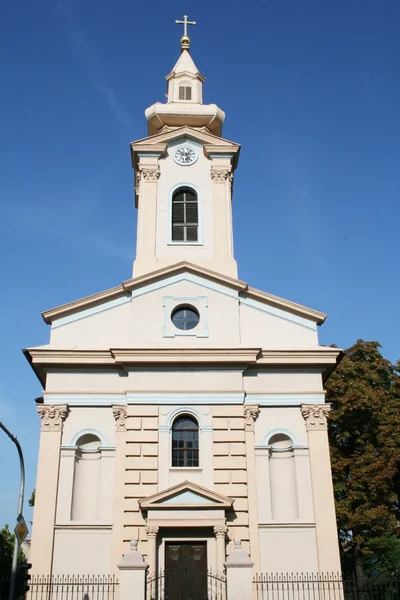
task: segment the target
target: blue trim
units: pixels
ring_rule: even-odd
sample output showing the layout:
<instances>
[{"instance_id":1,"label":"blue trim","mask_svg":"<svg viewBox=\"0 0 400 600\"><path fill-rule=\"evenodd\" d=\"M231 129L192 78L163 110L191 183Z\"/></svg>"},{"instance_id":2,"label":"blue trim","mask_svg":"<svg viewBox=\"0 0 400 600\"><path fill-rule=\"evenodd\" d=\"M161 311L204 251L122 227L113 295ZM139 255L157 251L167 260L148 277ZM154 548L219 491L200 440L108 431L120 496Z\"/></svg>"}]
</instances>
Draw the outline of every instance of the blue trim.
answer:
<instances>
[{"instance_id":1,"label":"blue trim","mask_svg":"<svg viewBox=\"0 0 400 600\"><path fill-rule=\"evenodd\" d=\"M282 428L278 428L272 430L267 433L264 439L264 445L268 447L270 439L274 436L278 434L282 434L288 437L289 437L292 442L292 446L298 446L299 442L298 441L294 435L290 430Z\"/></svg>"},{"instance_id":2,"label":"blue trim","mask_svg":"<svg viewBox=\"0 0 400 600\"><path fill-rule=\"evenodd\" d=\"M161 426L159 427L163 427L163 431L171 431L173 423L178 416L182 414L188 414L193 416L197 421L199 428L200 432L208 431L212 431L212 426L204 425L204 419L200 412L193 408L188 406L183 406L174 410L170 415L167 422L167 426ZM165 427L169 427L166 430Z\"/></svg>"},{"instance_id":3,"label":"blue trim","mask_svg":"<svg viewBox=\"0 0 400 600\"><path fill-rule=\"evenodd\" d=\"M131 294L112 300L109 301L79 312L67 316L54 321L52 324L52 328L56 328L84 318L85 318L130 302L132 298Z\"/></svg>"},{"instance_id":4,"label":"blue trim","mask_svg":"<svg viewBox=\"0 0 400 600\"><path fill-rule=\"evenodd\" d=\"M96 436L100 439L102 448L103 447L108 447L108 444L106 440L101 432L95 429L91 429L89 427L88 429L84 429L79 431L75 433L72 439L71 438L70 446L77 446L77 442L81 436L88 434L92 434Z\"/></svg>"},{"instance_id":5,"label":"blue trim","mask_svg":"<svg viewBox=\"0 0 400 600\"><path fill-rule=\"evenodd\" d=\"M245 404L258 404L261 406L298 406L304 403L311 404L319 404L325 402L325 394L322 392L318 393L296 394L262 394L250 393L246 394Z\"/></svg>"},{"instance_id":6,"label":"blue trim","mask_svg":"<svg viewBox=\"0 0 400 600\"><path fill-rule=\"evenodd\" d=\"M125 393L113 394L71 394L67 393L63 394L46 394L46 391L43 395L47 403L56 404L66 404L73 406L109 406L113 404L126 404L126 397Z\"/></svg>"},{"instance_id":7,"label":"blue trim","mask_svg":"<svg viewBox=\"0 0 400 600\"><path fill-rule=\"evenodd\" d=\"M290 321L317 332L317 327L316 323L303 318L285 311L270 306L255 300L249 298L245 296L239 296L239 300L240 304L246 305L251 307L264 313L270 314L277 317L287 321Z\"/></svg>"},{"instance_id":8,"label":"blue trim","mask_svg":"<svg viewBox=\"0 0 400 600\"><path fill-rule=\"evenodd\" d=\"M208 298L205 296L187 297L168 296L163 297L164 316L163 337L177 337L181 336L190 337L208 337L209 333L207 323L207 318ZM171 318L171 314L173 310L181 304L191 304L198 310L200 318L198 325L194 328L186 331L180 330L173 325Z\"/></svg>"},{"instance_id":9,"label":"blue trim","mask_svg":"<svg viewBox=\"0 0 400 600\"><path fill-rule=\"evenodd\" d=\"M203 245L203 217L202 194L199 187L191 182L187 182L183 181L173 186L170 190L168 194L168 245L172 244L175 245L180 245L184 246L189 245L193 245L193 242L177 242L172 240L172 196L176 190L182 187L186 187L191 188L195 191L197 195L198 209L198 238L195 245Z\"/></svg>"},{"instance_id":10,"label":"blue trim","mask_svg":"<svg viewBox=\"0 0 400 600\"><path fill-rule=\"evenodd\" d=\"M216 404L243 404L244 400L244 392L234 393L181 393L177 392L173 393L154 393L126 392L128 404L148 404L171 405L193 405Z\"/></svg>"}]
</instances>

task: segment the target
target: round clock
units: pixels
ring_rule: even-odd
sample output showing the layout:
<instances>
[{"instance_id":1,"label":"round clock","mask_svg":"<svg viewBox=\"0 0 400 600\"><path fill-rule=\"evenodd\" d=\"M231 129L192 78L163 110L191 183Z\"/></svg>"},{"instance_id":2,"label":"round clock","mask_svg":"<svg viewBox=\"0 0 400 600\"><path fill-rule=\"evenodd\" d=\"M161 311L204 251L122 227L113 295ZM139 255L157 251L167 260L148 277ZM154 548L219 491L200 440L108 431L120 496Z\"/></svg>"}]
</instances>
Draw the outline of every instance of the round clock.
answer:
<instances>
[{"instance_id":1,"label":"round clock","mask_svg":"<svg viewBox=\"0 0 400 600\"><path fill-rule=\"evenodd\" d=\"M174 154L174 158L175 162L181 165L186 166L193 164L197 160L198 156L197 152L192 148L188 146L181 146L176 149Z\"/></svg>"}]
</instances>

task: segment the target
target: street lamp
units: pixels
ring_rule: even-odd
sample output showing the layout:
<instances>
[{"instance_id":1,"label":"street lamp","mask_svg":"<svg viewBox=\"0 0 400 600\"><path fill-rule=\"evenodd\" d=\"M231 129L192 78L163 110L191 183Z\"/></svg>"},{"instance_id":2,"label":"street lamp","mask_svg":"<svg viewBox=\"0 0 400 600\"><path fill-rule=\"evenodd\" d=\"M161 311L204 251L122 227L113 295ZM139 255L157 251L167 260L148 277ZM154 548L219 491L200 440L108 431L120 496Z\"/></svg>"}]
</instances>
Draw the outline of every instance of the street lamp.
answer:
<instances>
[{"instance_id":1,"label":"street lamp","mask_svg":"<svg viewBox=\"0 0 400 600\"><path fill-rule=\"evenodd\" d=\"M20 525L20 535L16 532L14 545L11 576L10 583L9 600L14 600L15 587L17 571L18 551L20 544L26 536L27 532L25 522L22 515L24 495L25 485L25 471L24 460L22 450L18 440L4 425L0 420L0 428L4 431L17 447L20 464L20 488L18 500L17 517L17 523L16 530Z\"/></svg>"}]
</instances>

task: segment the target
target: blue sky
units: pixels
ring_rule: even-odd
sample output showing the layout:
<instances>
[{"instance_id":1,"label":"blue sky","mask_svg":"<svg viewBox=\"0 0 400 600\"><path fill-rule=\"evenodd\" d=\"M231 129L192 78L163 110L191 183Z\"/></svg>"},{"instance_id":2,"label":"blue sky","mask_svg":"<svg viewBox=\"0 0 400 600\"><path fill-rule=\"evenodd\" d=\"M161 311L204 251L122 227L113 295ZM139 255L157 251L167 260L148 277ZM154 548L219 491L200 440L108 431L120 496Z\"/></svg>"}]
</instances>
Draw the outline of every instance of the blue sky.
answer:
<instances>
[{"instance_id":1,"label":"blue sky","mask_svg":"<svg viewBox=\"0 0 400 600\"><path fill-rule=\"evenodd\" d=\"M321 343L347 347L360 338L379 341L387 358L398 360L399 240L400 78L400 3L396 0L347 0L225 1L136 3L131 0L23 0L0 5L1 94L0 99L1 164L0 169L1 216L0 224L1 334L0 417L20 439L26 455L28 495L34 487L39 429L34 400L42 391L20 348L47 343L49 331L40 316L41 311L113 286L130 277L137 229L128 142L146 136L144 108L165 97L165 76L178 58L181 29L173 22L186 13L199 24L192 30L192 56L206 79L205 102L215 102L227 113L223 136L243 145L234 188L234 236L240 277L251 285L328 313L328 320L320 331ZM0 434L0 525L14 522L18 483L17 454L4 434Z\"/></svg>"}]
</instances>

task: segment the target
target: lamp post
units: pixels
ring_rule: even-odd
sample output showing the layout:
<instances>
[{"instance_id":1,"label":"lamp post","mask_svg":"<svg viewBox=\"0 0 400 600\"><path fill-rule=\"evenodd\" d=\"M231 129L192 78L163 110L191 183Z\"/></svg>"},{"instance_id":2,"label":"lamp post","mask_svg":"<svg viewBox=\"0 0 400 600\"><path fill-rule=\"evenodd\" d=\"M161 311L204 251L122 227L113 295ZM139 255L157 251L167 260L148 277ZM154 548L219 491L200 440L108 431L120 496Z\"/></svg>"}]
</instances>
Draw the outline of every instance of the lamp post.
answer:
<instances>
[{"instance_id":1,"label":"lamp post","mask_svg":"<svg viewBox=\"0 0 400 600\"><path fill-rule=\"evenodd\" d=\"M25 483L25 469L22 449L17 438L7 429L0 420L0 428L4 431L17 447L20 464L20 487L18 500L17 517L17 524L22 517ZM16 534L14 545L11 576L10 583L9 600L14 600L18 556L19 542Z\"/></svg>"}]
</instances>

